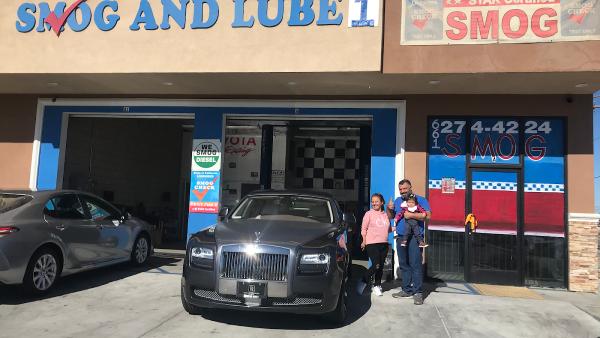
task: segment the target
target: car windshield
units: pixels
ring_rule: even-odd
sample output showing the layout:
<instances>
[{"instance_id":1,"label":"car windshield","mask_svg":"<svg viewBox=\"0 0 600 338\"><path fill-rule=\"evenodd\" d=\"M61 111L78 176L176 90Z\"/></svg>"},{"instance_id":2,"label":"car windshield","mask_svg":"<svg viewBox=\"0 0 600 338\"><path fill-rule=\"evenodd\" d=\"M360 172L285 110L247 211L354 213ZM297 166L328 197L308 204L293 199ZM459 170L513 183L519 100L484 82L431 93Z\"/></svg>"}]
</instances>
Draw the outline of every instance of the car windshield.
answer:
<instances>
[{"instance_id":1,"label":"car windshield","mask_svg":"<svg viewBox=\"0 0 600 338\"><path fill-rule=\"evenodd\" d=\"M285 196L252 196L245 199L236 209L232 214L231 219L262 219L267 220L290 221L316 222L323 223L333 223L333 215L330 202L326 199L312 197L283 195Z\"/></svg>"},{"instance_id":2,"label":"car windshield","mask_svg":"<svg viewBox=\"0 0 600 338\"><path fill-rule=\"evenodd\" d=\"M2 193L4 194L0 194L0 214L13 210L27 203L33 199L33 197L28 195L24 195L10 194Z\"/></svg>"}]
</instances>

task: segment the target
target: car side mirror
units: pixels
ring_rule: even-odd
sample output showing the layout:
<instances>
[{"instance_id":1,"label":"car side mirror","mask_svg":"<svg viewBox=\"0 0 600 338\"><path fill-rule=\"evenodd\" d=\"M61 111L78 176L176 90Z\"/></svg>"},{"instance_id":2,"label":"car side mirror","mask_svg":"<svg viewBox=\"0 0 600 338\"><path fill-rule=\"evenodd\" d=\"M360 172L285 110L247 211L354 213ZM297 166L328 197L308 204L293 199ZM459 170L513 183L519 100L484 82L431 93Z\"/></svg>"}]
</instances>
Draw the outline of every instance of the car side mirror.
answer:
<instances>
[{"instance_id":1,"label":"car side mirror","mask_svg":"<svg viewBox=\"0 0 600 338\"><path fill-rule=\"evenodd\" d=\"M218 217L219 221L222 221L226 219L229 213L229 208L227 207L222 207L219 212Z\"/></svg>"}]
</instances>

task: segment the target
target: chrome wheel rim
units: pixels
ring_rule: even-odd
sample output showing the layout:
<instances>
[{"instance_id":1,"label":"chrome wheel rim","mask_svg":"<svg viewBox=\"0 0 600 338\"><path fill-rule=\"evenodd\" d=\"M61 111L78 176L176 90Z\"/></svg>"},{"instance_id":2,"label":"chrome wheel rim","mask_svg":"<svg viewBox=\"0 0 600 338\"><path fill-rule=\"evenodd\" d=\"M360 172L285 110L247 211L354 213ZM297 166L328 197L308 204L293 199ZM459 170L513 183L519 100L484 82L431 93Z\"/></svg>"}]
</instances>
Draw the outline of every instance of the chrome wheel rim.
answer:
<instances>
[{"instance_id":1,"label":"chrome wheel rim","mask_svg":"<svg viewBox=\"0 0 600 338\"><path fill-rule=\"evenodd\" d=\"M148 252L148 243L145 237L140 237L137 243L135 250L135 255L137 263L142 263L146 260Z\"/></svg>"},{"instance_id":2,"label":"chrome wheel rim","mask_svg":"<svg viewBox=\"0 0 600 338\"><path fill-rule=\"evenodd\" d=\"M34 266L33 273L33 284L37 290L44 291L51 287L56 279L57 269L58 268L56 260L53 255L49 254L45 254L39 257Z\"/></svg>"}]
</instances>

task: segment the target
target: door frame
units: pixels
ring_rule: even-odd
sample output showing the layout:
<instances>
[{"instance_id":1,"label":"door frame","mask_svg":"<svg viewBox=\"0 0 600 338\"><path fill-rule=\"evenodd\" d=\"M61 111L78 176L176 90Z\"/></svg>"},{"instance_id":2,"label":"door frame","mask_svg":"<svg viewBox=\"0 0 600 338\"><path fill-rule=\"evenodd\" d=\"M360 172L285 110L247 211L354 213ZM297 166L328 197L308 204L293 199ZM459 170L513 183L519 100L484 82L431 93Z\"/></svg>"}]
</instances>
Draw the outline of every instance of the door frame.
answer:
<instances>
[{"instance_id":1,"label":"door frame","mask_svg":"<svg viewBox=\"0 0 600 338\"><path fill-rule=\"evenodd\" d=\"M517 176L517 218L516 216L517 246L516 250L517 258L517 281L516 286L520 286L524 285L525 273L525 262L524 217L524 174L521 166L501 166L479 165L468 165L466 173L465 213L468 214L472 213L472 177L473 171L482 172L494 172L515 173ZM466 282L478 282L474 277L474 273L472 270L472 253L470 237L470 231L465 223L464 239L465 261L464 272ZM496 282L498 283L510 281L513 279L509 278L506 280ZM513 285L513 283L507 283Z\"/></svg>"}]
</instances>

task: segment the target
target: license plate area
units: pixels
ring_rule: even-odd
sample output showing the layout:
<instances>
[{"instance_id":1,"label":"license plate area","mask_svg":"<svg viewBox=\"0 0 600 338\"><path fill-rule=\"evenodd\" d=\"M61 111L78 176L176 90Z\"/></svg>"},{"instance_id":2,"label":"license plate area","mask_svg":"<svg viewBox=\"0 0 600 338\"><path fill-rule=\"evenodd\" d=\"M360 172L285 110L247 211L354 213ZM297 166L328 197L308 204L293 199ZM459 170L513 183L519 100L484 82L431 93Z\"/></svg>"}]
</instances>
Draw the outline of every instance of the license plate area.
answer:
<instances>
[{"instance_id":1,"label":"license plate area","mask_svg":"<svg viewBox=\"0 0 600 338\"><path fill-rule=\"evenodd\" d=\"M267 294L267 284L258 282L250 282L238 281L237 286L237 295L246 299L261 299L266 298Z\"/></svg>"}]
</instances>

